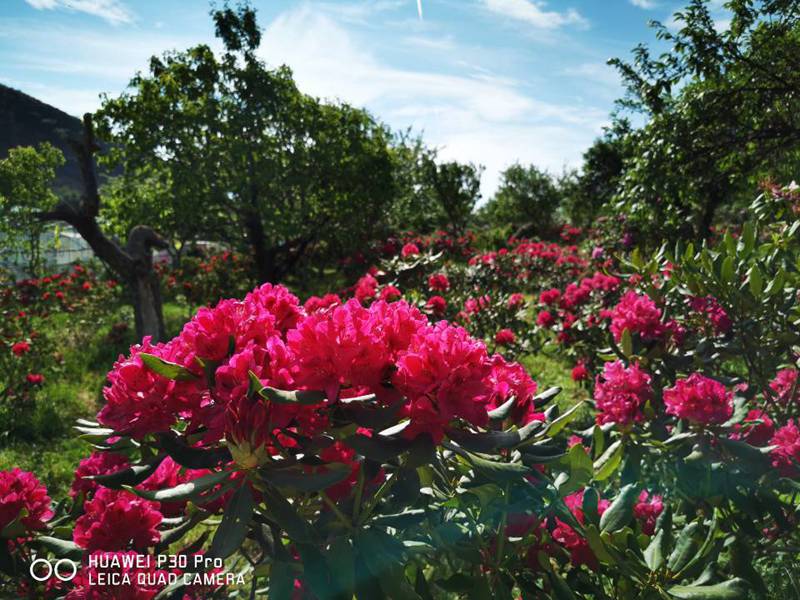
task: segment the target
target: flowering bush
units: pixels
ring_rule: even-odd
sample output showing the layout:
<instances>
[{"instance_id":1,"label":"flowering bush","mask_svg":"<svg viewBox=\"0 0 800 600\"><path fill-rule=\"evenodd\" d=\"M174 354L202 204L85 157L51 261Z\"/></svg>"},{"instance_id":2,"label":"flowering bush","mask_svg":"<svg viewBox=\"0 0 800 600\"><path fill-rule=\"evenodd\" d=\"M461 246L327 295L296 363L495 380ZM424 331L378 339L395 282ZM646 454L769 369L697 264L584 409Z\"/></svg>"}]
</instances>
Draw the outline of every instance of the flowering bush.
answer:
<instances>
[{"instance_id":1,"label":"flowering bush","mask_svg":"<svg viewBox=\"0 0 800 600\"><path fill-rule=\"evenodd\" d=\"M283 287L265 284L243 297L200 309L175 339L156 345L145 339L116 361L96 421L80 421L78 431L95 449L77 468L69 500L52 507L42 485L28 473L7 470L0 479L4 572L24 581L19 588L33 598L115 597L113 589L86 584L100 575L95 557L117 557L116 572L152 574L123 588L130 598L228 597L246 593L311 600L363 598L738 599L767 597L763 568L777 553L796 554L800 450L797 392L798 288L795 214L781 209L780 198L765 196L754 205L755 214L778 214L780 220L746 226L738 240L726 235L715 245L664 250L647 261L640 256L584 259L580 251L516 241L507 252L459 266L406 239L396 255L367 274L346 294L310 298L303 304ZM512 356L535 348L543 343L570 362L573 378L593 388L590 402L559 402L559 389L539 385ZM73 560L79 573L73 581L53 586L25 577L32 560L40 556ZM165 551L191 559L170 570L154 563ZM245 573L251 584L225 577L227 570Z\"/></svg>"}]
</instances>

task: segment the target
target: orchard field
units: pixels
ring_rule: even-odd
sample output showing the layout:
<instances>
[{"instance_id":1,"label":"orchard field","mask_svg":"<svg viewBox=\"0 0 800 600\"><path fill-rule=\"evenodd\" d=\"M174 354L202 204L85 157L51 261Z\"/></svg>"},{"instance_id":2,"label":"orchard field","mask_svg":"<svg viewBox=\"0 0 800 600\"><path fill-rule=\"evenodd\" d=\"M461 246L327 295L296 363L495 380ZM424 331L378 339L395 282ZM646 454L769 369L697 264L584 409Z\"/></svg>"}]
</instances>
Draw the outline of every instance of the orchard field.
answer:
<instances>
[{"instance_id":1,"label":"orchard field","mask_svg":"<svg viewBox=\"0 0 800 600\"><path fill-rule=\"evenodd\" d=\"M51 183L63 155L50 145L16 148L0 161L0 230L9 249L28 258L26 277L4 272L0 298L0 596L55 600L257 598L304 600L507 600L747 600L800 598L800 212L799 164L800 5L790 1L730 1L731 26L722 32L709 20L708 3L697 0L679 14L680 30L659 28L672 50L656 58L640 47L631 63L615 61L629 89L620 105L645 117L636 128L621 116L585 154L583 169L557 178L532 166L510 166L496 195L479 205L480 167L440 160L421 138L393 133L362 109L320 101L297 91L288 68L270 70L256 56L261 34L249 5L212 11L222 55L201 46L155 58L123 94L84 118L82 138L73 144L84 176L79 196L60 195ZM96 258L54 272L42 259L41 240L53 223L67 224L91 246Z\"/></svg>"}]
</instances>

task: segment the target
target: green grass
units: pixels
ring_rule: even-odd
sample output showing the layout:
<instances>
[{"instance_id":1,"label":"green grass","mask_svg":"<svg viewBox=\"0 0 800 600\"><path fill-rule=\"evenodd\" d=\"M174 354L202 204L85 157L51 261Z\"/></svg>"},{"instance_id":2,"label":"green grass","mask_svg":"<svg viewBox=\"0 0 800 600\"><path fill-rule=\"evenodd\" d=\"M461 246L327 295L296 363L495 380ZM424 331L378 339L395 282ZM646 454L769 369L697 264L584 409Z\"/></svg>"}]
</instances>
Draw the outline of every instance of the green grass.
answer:
<instances>
[{"instance_id":1,"label":"green grass","mask_svg":"<svg viewBox=\"0 0 800 600\"><path fill-rule=\"evenodd\" d=\"M47 486L50 496L55 499L64 497L71 484L75 468L80 460L90 454L90 448L87 442L70 436L49 440L45 442L28 442L16 441L0 449L0 470L6 470L14 467L33 472Z\"/></svg>"}]
</instances>

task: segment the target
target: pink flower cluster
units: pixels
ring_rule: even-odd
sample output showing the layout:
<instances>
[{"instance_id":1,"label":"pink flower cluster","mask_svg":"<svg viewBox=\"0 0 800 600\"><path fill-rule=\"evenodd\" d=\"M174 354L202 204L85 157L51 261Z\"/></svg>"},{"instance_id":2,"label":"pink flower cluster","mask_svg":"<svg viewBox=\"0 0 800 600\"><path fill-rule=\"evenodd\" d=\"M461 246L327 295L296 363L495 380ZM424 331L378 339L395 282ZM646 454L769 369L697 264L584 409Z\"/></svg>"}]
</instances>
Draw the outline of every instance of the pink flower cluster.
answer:
<instances>
[{"instance_id":1,"label":"pink flower cluster","mask_svg":"<svg viewBox=\"0 0 800 600\"><path fill-rule=\"evenodd\" d=\"M798 383L798 370L790 367L779 371L769 385L778 402L784 405L792 403L800 403L800 386Z\"/></svg>"},{"instance_id":2,"label":"pink flower cluster","mask_svg":"<svg viewBox=\"0 0 800 600\"><path fill-rule=\"evenodd\" d=\"M464 329L442 322L432 326L420 311L403 301L391 303L377 301L365 308L356 298L339 305L332 298L304 309L286 289L265 284L240 301L224 300L213 308L201 309L176 338L165 344L154 345L146 340L117 361L104 391L106 402L97 419L117 432L139 438L147 434L165 431L180 420L186 423L186 432L202 431L205 445L223 440L246 441L253 448L268 443L274 432L287 429L311 435L327 426L327 411L339 398L374 392L382 403L405 397L403 414L412 420L407 435L427 432L437 439L452 420L460 418L474 425L484 425L496 394L494 372L517 370L517 365L501 364L488 355L485 344L470 337ZM248 395L251 371L266 386L287 390L321 390L327 399L315 405L254 402ZM182 367L182 376L173 381L156 374L141 360L143 351ZM516 397L521 407L526 403L532 391ZM200 364L213 369L213 378L208 378Z\"/></svg>"},{"instance_id":3,"label":"pink flower cluster","mask_svg":"<svg viewBox=\"0 0 800 600\"><path fill-rule=\"evenodd\" d=\"M53 515L51 508L51 500L45 487L32 473L15 468L8 471L0 471L0 531L19 518L22 525L26 531L34 531L44 529L47 523Z\"/></svg>"},{"instance_id":4,"label":"pink flower cluster","mask_svg":"<svg viewBox=\"0 0 800 600\"><path fill-rule=\"evenodd\" d=\"M634 291L630 290L622 296L620 301L610 312L611 322L610 329L616 342L620 342L623 332L626 328L632 335L637 334L644 340L652 340L660 338L665 333L665 326L662 322L662 312L651 298L644 294L638 294Z\"/></svg>"},{"instance_id":5,"label":"pink flower cluster","mask_svg":"<svg viewBox=\"0 0 800 600\"><path fill-rule=\"evenodd\" d=\"M717 299L710 295L703 297L690 297L689 302L691 310L703 314L717 334L726 334L732 327L732 322L726 311L719 303Z\"/></svg>"},{"instance_id":6,"label":"pink flower cluster","mask_svg":"<svg viewBox=\"0 0 800 600\"><path fill-rule=\"evenodd\" d=\"M84 514L77 519L73 533L73 540L79 546L91 552L102 550L112 551L133 549L142 551L160 541L160 534L157 528L164 518L158 507L158 503L147 501L127 491L99 487L92 498L84 503Z\"/></svg>"},{"instance_id":7,"label":"pink flower cluster","mask_svg":"<svg viewBox=\"0 0 800 600\"><path fill-rule=\"evenodd\" d=\"M627 425L643 420L642 408L645 403L652 398L651 377L639 367L638 362L626 367L622 361L618 360L613 362L606 363L602 374L597 376L594 391L594 398L598 412L596 419L599 424L610 423L615 423L619 425Z\"/></svg>"},{"instance_id":8,"label":"pink flower cluster","mask_svg":"<svg viewBox=\"0 0 800 600\"><path fill-rule=\"evenodd\" d=\"M687 378L677 380L672 388L664 389L663 398L667 413L696 424L705 425L725 423L733 414L733 394L719 382L698 373L694 373Z\"/></svg>"},{"instance_id":9,"label":"pink flower cluster","mask_svg":"<svg viewBox=\"0 0 800 600\"><path fill-rule=\"evenodd\" d=\"M772 451L773 465L781 475L788 477L795 477L800 475L800 428L797 421L790 420L786 425L777 430L770 441L770 445L776 446Z\"/></svg>"}]
</instances>

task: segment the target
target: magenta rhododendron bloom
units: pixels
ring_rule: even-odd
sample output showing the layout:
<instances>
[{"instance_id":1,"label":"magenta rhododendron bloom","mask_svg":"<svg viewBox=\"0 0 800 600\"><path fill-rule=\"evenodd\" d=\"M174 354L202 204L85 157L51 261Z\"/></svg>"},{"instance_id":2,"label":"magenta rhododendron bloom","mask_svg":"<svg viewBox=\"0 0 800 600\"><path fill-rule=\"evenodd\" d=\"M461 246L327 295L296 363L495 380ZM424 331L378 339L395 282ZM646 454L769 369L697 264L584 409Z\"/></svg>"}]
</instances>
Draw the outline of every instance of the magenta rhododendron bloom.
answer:
<instances>
[{"instance_id":1,"label":"magenta rhododendron bloom","mask_svg":"<svg viewBox=\"0 0 800 600\"><path fill-rule=\"evenodd\" d=\"M387 285L381 289L380 296L379 294L380 299L388 302L398 300L402 295L401 291L396 287L392 285Z\"/></svg>"},{"instance_id":2,"label":"magenta rhododendron bloom","mask_svg":"<svg viewBox=\"0 0 800 600\"><path fill-rule=\"evenodd\" d=\"M642 408L645 403L652 398L651 377L639 367L638 362L626 367L622 361L618 360L604 365L603 373L596 378L594 393L594 399L599 413L596 418L598 423L615 423L621 425L628 425L643 419Z\"/></svg>"},{"instance_id":3,"label":"magenta rhododendron bloom","mask_svg":"<svg viewBox=\"0 0 800 600\"><path fill-rule=\"evenodd\" d=\"M662 312L651 298L644 294L638 294L632 290L625 293L618 304L610 311L611 323L610 328L615 340L619 342L625 329L629 330L631 334L638 334L644 340L651 340L660 338L664 334L665 327L661 320Z\"/></svg>"},{"instance_id":4,"label":"magenta rhododendron bloom","mask_svg":"<svg viewBox=\"0 0 800 600\"><path fill-rule=\"evenodd\" d=\"M800 475L800 428L795 420L790 420L787 424L777 430L770 441L770 445L776 446L772 451L773 465L783 477L795 477Z\"/></svg>"},{"instance_id":5,"label":"magenta rhododendron bloom","mask_svg":"<svg viewBox=\"0 0 800 600\"><path fill-rule=\"evenodd\" d=\"M26 341L20 341L13 344L11 348L12 353L17 356L22 356L30 351L31 345Z\"/></svg>"},{"instance_id":6,"label":"magenta rhododendron bloom","mask_svg":"<svg viewBox=\"0 0 800 600\"><path fill-rule=\"evenodd\" d=\"M733 414L733 394L724 387L720 382L697 373L693 374L687 378L677 380L673 388L664 389L663 398L667 413L694 423L704 425L725 423Z\"/></svg>"},{"instance_id":7,"label":"magenta rhododendron bloom","mask_svg":"<svg viewBox=\"0 0 800 600\"><path fill-rule=\"evenodd\" d=\"M331 307L336 306L342 303L340 298L337 294L329 293L321 297L315 296L309 297L304 304L305 311L309 314L327 309Z\"/></svg>"},{"instance_id":8,"label":"magenta rhododendron bloom","mask_svg":"<svg viewBox=\"0 0 800 600\"><path fill-rule=\"evenodd\" d=\"M779 371L769 385L771 389L780 403L785 405L794 402L800 402L800 385L798 385L798 370L790 367Z\"/></svg>"},{"instance_id":9,"label":"magenta rhododendron bloom","mask_svg":"<svg viewBox=\"0 0 800 600\"><path fill-rule=\"evenodd\" d=\"M643 533L647 535L653 535L655 532L655 527L658 516L660 515L664 508L663 498L659 495L649 494L646 490L642 490L634 507L634 517L640 521Z\"/></svg>"},{"instance_id":10,"label":"magenta rhododendron bloom","mask_svg":"<svg viewBox=\"0 0 800 600\"><path fill-rule=\"evenodd\" d=\"M551 327L555 322L555 318L550 311L545 310L538 313L536 321L538 326L543 327Z\"/></svg>"},{"instance_id":11,"label":"magenta rhododendron bloom","mask_svg":"<svg viewBox=\"0 0 800 600\"><path fill-rule=\"evenodd\" d=\"M498 345L505 346L513 344L516 340L516 337L513 331L507 328L505 328L498 331L495 335L495 341Z\"/></svg>"},{"instance_id":12,"label":"magenta rhododendron bloom","mask_svg":"<svg viewBox=\"0 0 800 600\"><path fill-rule=\"evenodd\" d=\"M573 381L583 381L589 379L589 372L585 365L584 361L579 361L573 368L571 371L571 377Z\"/></svg>"},{"instance_id":13,"label":"magenta rhododendron bloom","mask_svg":"<svg viewBox=\"0 0 800 600\"><path fill-rule=\"evenodd\" d=\"M36 477L33 473L23 471L16 467L8 471L0 471L0 531L18 518L26 530L31 531L45 529L45 523L50 520L53 515L50 505L51 501L46 488Z\"/></svg>"},{"instance_id":14,"label":"magenta rhododendron bloom","mask_svg":"<svg viewBox=\"0 0 800 600\"><path fill-rule=\"evenodd\" d=\"M379 285L377 280L372 274L366 274L357 281L354 292L354 297L360 302L364 303L375 298L377 294L378 285Z\"/></svg>"},{"instance_id":15,"label":"magenta rhododendron bloom","mask_svg":"<svg viewBox=\"0 0 800 600\"><path fill-rule=\"evenodd\" d=\"M519 425L524 425L532 421L545 419L543 413L536 412L533 401L538 385L520 364L507 362L502 356L496 354L491 357L491 370L489 374L489 381L491 388L491 395L488 408L492 409L500 406L512 397L516 398L511 415L513 421Z\"/></svg>"},{"instance_id":16,"label":"magenta rhododendron bloom","mask_svg":"<svg viewBox=\"0 0 800 600\"><path fill-rule=\"evenodd\" d=\"M447 291L450 287L450 283L448 278L445 274L441 273L436 274L432 275L428 278L428 286L430 290L435 291Z\"/></svg>"},{"instance_id":17,"label":"magenta rhododendron bloom","mask_svg":"<svg viewBox=\"0 0 800 600\"><path fill-rule=\"evenodd\" d=\"M416 244L412 243L406 243L401 250L401 256L404 258L415 256L420 254L420 249Z\"/></svg>"},{"instance_id":18,"label":"magenta rhododendron bloom","mask_svg":"<svg viewBox=\"0 0 800 600\"><path fill-rule=\"evenodd\" d=\"M28 373L26 376L26 381L33 385L41 385L44 381L44 375L37 373Z\"/></svg>"},{"instance_id":19,"label":"magenta rhododendron bloom","mask_svg":"<svg viewBox=\"0 0 800 600\"><path fill-rule=\"evenodd\" d=\"M730 330L732 323L726 311L719 303L717 299L710 295L703 297L691 297L689 300L690 308L694 311L705 315L706 319L711 323L716 333L722 334L726 333Z\"/></svg>"},{"instance_id":20,"label":"magenta rhododendron bloom","mask_svg":"<svg viewBox=\"0 0 800 600\"><path fill-rule=\"evenodd\" d=\"M107 475L119 471L129 466L128 458L121 453L96 451L86 458L81 461L76 469L69 496L74 497L83 492L85 498L92 494L97 488L98 484L94 479L85 479L92 476Z\"/></svg>"},{"instance_id":21,"label":"magenta rhododendron bloom","mask_svg":"<svg viewBox=\"0 0 800 600\"><path fill-rule=\"evenodd\" d=\"M414 435L422 431L429 433L436 439L441 436L442 427L454 418L459 417L474 425L484 426L488 420L487 405L491 392L488 376L491 369L484 344L470 337L464 329L441 322L434 326L424 328L415 335L407 351L401 355L397 362L397 370L392 380L397 389L408 398L411 405L411 424L409 435ZM415 412L423 418L421 423L414 423Z\"/></svg>"},{"instance_id":22,"label":"magenta rhododendron bloom","mask_svg":"<svg viewBox=\"0 0 800 600\"><path fill-rule=\"evenodd\" d=\"M163 518L158 503L145 500L126 491L100 487L92 498L84 503L84 514L77 519L73 535L74 543L90 552L100 550L143 550L158 543L161 535L157 529Z\"/></svg>"},{"instance_id":23,"label":"magenta rhododendron bloom","mask_svg":"<svg viewBox=\"0 0 800 600\"><path fill-rule=\"evenodd\" d=\"M572 563L576 566L585 565L591 569L596 570L599 564L586 539L580 535L568 524L557 518L556 525L551 534L553 539L569 551ZM584 494L584 489L564 497L564 501L572 514L582 525L586 522L582 507ZM609 501L601 498L598 503L598 514L602 515L611 503Z\"/></svg>"},{"instance_id":24,"label":"magenta rhododendron bloom","mask_svg":"<svg viewBox=\"0 0 800 600\"><path fill-rule=\"evenodd\" d=\"M749 444L756 446L763 446L768 445L775 432L775 428L774 423L767 413L759 409L751 409L748 413L743 423L735 425L736 431L729 436L733 439L741 439Z\"/></svg>"},{"instance_id":25,"label":"magenta rhododendron bloom","mask_svg":"<svg viewBox=\"0 0 800 600\"><path fill-rule=\"evenodd\" d=\"M432 312L437 315L440 315L444 313L447 307L447 301L441 296L436 295L431 297L430 297L426 303L426 307Z\"/></svg>"},{"instance_id":26,"label":"magenta rhododendron bloom","mask_svg":"<svg viewBox=\"0 0 800 600\"><path fill-rule=\"evenodd\" d=\"M525 299L523 294L517 292L517 293L512 293L507 302L507 306L511 309L515 309L520 307L525 304Z\"/></svg>"},{"instance_id":27,"label":"magenta rhododendron bloom","mask_svg":"<svg viewBox=\"0 0 800 600\"><path fill-rule=\"evenodd\" d=\"M560 290L554 288L547 290L541 292L539 298L539 303L546 305L550 305L556 303L560 299L561 295Z\"/></svg>"}]
</instances>

